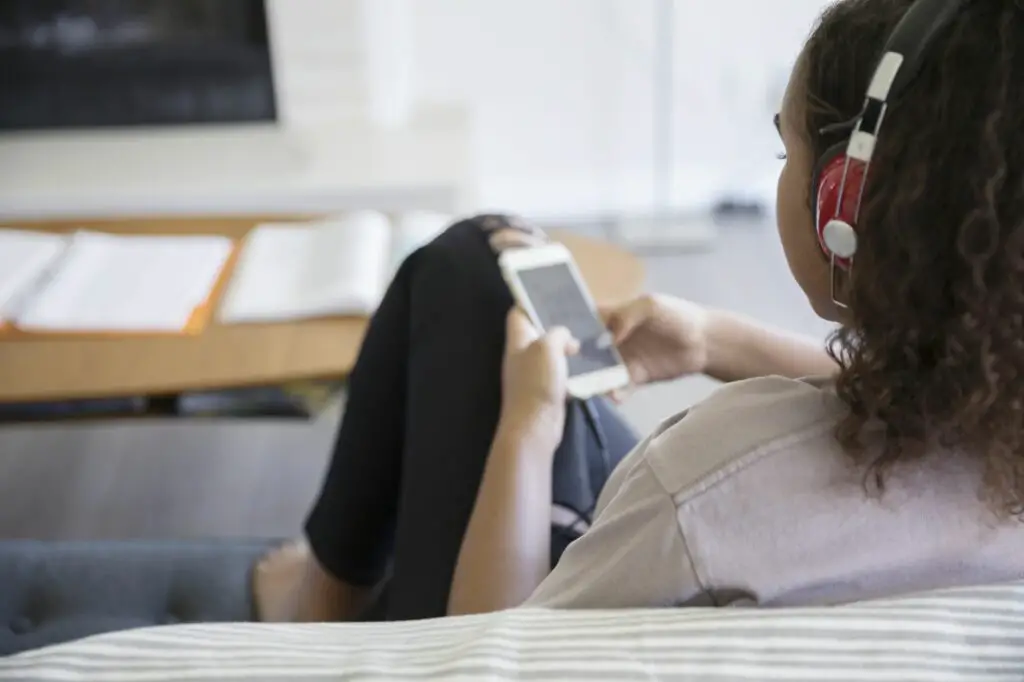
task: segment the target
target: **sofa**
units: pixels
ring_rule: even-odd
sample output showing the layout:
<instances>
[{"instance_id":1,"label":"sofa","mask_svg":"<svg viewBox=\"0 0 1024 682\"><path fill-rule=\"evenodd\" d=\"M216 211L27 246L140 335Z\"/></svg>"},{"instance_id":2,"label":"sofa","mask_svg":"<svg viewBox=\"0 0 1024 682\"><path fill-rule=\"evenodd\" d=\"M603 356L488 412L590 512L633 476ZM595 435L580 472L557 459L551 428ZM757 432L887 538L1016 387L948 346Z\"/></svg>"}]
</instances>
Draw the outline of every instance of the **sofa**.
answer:
<instances>
[{"instance_id":1,"label":"sofa","mask_svg":"<svg viewBox=\"0 0 1024 682\"><path fill-rule=\"evenodd\" d=\"M277 540L225 541L205 540L173 542L128 541L86 542L0 541L0 657L101 633L155 625L250 621L253 617L250 580L251 567Z\"/></svg>"}]
</instances>

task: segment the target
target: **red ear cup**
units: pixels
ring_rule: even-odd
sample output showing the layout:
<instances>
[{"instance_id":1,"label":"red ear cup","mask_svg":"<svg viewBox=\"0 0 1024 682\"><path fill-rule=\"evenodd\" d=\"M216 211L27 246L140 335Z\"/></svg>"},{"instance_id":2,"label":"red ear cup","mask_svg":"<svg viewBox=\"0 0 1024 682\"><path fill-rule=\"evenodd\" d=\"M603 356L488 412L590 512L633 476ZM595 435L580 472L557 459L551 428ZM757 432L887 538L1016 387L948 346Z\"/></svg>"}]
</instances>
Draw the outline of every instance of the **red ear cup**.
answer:
<instances>
[{"instance_id":1,"label":"red ear cup","mask_svg":"<svg viewBox=\"0 0 1024 682\"><path fill-rule=\"evenodd\" d=\"M846 154L838 154L824 165L818 175L816 196L817 204L815 208L816 229L820 246L827 257L835 256L837 264L848 268L857 247L857 240L855 220L864 177L864 165L855 160L850 163L845 184L843 188L843 175L846 164ZM837 208L841 198L842 205ZM839 191L842 186L842 197Z\"/></svg>"}]
</instances>

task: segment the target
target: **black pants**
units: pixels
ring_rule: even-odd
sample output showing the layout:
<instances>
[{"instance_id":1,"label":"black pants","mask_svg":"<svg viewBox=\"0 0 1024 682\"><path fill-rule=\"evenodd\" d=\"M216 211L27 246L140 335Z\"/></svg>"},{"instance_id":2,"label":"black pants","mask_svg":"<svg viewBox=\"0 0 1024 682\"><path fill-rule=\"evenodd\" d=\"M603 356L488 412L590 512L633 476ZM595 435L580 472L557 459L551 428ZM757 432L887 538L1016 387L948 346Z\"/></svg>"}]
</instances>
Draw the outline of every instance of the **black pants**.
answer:
<instances>
[{"instance_id":1,"label":"black pants","mask_svg":"<svg viewBox=\"0 0 1024 682\"><path fill-rule=\"evenodd\" d=\"M512 301L482 227L483 217L458 223L404 261L372 320L349 383L348 400L323 488L307 520L305 529L312 551L326 571L351 584L371 587L387 575L386 601L377 614L389 621L444 616L457 556L474 505L500 410L500 373L504 346L505 318ZM565 434L554 459L553 482L553 562L588 525L596 498L612 469L636 443L634 434L603 399L569 405Z\"/></svg>"}]
</instances>

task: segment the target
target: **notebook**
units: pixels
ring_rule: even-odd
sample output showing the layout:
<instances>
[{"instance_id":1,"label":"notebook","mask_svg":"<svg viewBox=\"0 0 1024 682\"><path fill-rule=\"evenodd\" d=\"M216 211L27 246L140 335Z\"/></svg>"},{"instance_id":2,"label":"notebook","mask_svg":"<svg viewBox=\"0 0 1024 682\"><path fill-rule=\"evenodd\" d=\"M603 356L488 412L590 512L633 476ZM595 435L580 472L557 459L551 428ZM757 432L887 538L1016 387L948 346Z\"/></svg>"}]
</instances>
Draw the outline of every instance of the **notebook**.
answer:
<instances>
[{"instance_id":1,"label":"notebook","mask_svg":"<svg viewBox=\"0 0 1024 682\"><path fill-rule=\"evenodd\" d=\"M14 229L0 229L0 328L13 319L19 306L45 278L64 252L69 240L66 235Z\"/></svg>"},{"instance_id":2,"label":"notebook","mask_svg":"<svg viewBox=\"0 0 1024 682\"><path fill-rule=\"evenodd\" d=\"M18 305L13 321L18 329L28 332L178 333L200 331L204 323L203 312L208 310L208 301L235 246L231 238L209 235L195 236L118 235L80 230L70 235L65 250L43 284Z\"/></svg>"},{"instance_id":3,"label":"notebook","mask_svg":"<svg viewBox=\"0 0 1024 682\"><path fill-rule=\"evenodd\" d=\"M451 219L446 215L430 212L412 212L394 219L375 211L359 211L314 222L265 224L255 227L244 240L228 289L220 308L219 319L224 323L275 322L322 317L371 314L377 306L394 273L407 255L442 231Z\"/></svg>"}]
</instances>

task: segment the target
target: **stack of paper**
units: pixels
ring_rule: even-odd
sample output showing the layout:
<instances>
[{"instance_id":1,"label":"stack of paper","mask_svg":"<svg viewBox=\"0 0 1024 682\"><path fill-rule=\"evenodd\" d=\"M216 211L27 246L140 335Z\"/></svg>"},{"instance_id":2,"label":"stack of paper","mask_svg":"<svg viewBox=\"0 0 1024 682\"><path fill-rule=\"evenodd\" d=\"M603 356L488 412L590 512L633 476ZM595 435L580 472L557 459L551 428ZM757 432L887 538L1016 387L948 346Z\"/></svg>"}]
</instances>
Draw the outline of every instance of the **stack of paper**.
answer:
<instances>
[{"instance_id":1,"label":"stack of paper","mask_svg":"<svg viewBox=\"0 0 1024 682\"><path fill-rule=\"evenodd\" d=\"M255 227L246 238L220 313L221 320L228 323L274 321L369 312L375 307L386 268L391 227L384 215L368 211L352 214L340 220L301 224L267 224Z\"/></svg>"},{"instance_id":2,"label":"stack of paper","mask_svg":"<svg viewBox=\"0 0 1024 682\"><path fill-rule=\"evenodd\" d=\"M0 327L15 317L20 306L44 281L65 250L69 240L66 235L3 228L0 232Z\"/></svg>"},{"instance_id":3,"label":"stack of paper","mask_svg":"<svg viewBox=\"0 0 1024 682\"><path fill-rule=\"evenodd\" d=\"M233 240L219 236L174 236L118 235L81 231L72 235L59 263L42 287L20 304L14 322L19 329L32 332L197 332L204 321L200 317L233 250Z\"/></svg>"},{"instance_id":4,"label":"stack of paper","mask_svg":"<svg viewBox=\"0 0 1024 682\"><path fill-rule=\"evenodd\" d=\"M234 274L219 313L220 320L225 323L275 322L320 317L369 314L374 311L400 262L411 252L440 233L449 222L449 218L441 214L421 212L407 214L394 222L382 212L360 211L328 219L305 223L266 224L255 227L245 239Z\"/></svg>"}]
</instances>

